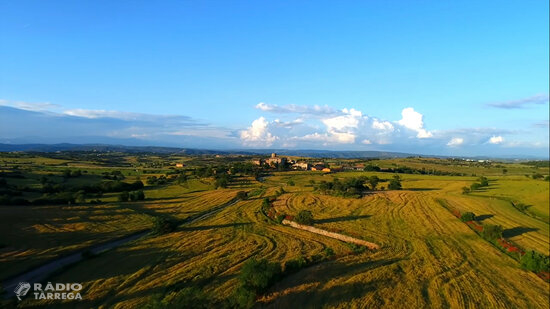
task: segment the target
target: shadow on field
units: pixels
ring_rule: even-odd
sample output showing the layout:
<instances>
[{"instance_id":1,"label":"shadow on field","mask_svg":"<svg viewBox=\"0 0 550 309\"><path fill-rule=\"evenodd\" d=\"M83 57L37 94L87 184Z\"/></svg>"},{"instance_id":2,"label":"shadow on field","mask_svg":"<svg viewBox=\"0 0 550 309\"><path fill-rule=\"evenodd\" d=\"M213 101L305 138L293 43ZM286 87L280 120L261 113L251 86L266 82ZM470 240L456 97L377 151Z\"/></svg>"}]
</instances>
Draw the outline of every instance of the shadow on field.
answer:
<instances>
[{"instance_id":1,"label":"shadow on field","mask_svg":"<svg viewBox=\"0 0 550 309\"><path fill-rule=\"evenodd\" d=\"M234 223L218 225L199 226L193 227L181 227L177 230L184 231L196 231L214 229L224 228L231 227L237 227L249 225L254 224L251 222L248 222L244 223Z\"/></svg>"},{"instance_id":2,"label":"shadow on field","mask_svg":"<svg viewBox=\"0 0 550 309\"><path fill-rule=\"evenodd\" d=\"M372 293L382 287L387 286L392 283L390 279L376 280L365 282L346 283L328 288L323 288L324 286L322 278L344 277L345 276L360 273L380 267L386 267L400 261L402 259L380 259L382 260L369 261L358 263L344 263L338 262L326 263L305 269L284 279L269 290L272 292L282 292L282 295L278 295L273 302L266 304L260 307L273 308L294 308L296 303L300 303L305 307L313 307L322 304L327 307L336 306L357 299L364 298L367 294ZM308 287L305 290L299 287ZM299 288L298 292L295 288Z\"/></svg>"},{"instance_id":3,"label":"shadow on field","mask_svg":"<svg viewBox=\"0 0 550 309\"><path fill-rule=\"evenodd\" d=\"M481 221L494 217L494 215L492 214L485 214L483 215L479 215L475 217L476 222L477 221Z\"/></svg>"},{"instance_id":4,"label":"shadow on field","mask_svg":"<svg viewBox=\"0 0 550 309\"><path fill-rule=\"evenodd\" d=\"M403 190L414 191L430 191L439 190L441 189L435 188L406 188Z\"/></svg>"},{"instance_id":5,"label":"shadow on field","mask_svg":"<svg viewBox=\"0 0 550 309\"><path fill-rule=\"evenodd\" d=\"M503 230L503 234L502 232L503 237L508 238L521 235L525 233L540 230L537 228L523 227L519 226L521 227L516 227L508 229Z\"/></svg>"},{"instance_id":6,"label":"shadow on field","mask_svg":"<svg viewBox=\"0 0 550 309\"><path fill-rule=\"evenodd\" d=\"M335 217L333 218L321 219L315 220L315 224L316 223L320 224L325 223L340 222L345 221L349 221L361 219L365 219L371 217L371 215L364 215L354 216L352 215L350 216Z\"/></svg>"}]
</instances>

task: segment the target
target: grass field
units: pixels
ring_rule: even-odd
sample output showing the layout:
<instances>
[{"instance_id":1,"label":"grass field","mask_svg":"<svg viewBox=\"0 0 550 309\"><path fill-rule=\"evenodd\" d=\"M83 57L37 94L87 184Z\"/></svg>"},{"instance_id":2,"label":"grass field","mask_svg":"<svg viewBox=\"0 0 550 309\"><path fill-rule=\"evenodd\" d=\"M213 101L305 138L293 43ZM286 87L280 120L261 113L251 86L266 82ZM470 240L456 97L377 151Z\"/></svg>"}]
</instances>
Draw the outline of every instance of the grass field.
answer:
<instances>
[{"instance_id":1,"label":"grass field","mask_svg":"<svg viewBox=\"0 0 550 309\"><path fill-rule=\"evenodd\" d=\"M441 200L461 212L473 211L482 223L501 224L504 229L504 236L527 250L533 249L548 255L550 238L548 215L549 182L523 176L533 168L510 163L507 175L502 175L502 168L488 167L490 186L469 194L462 194L462 188L474 182L488 168L471 166L466 176L401 175L403 190L368 191L362 198L346 198L320 194L313 189L317 183L334 179L377 175L382 180L378 186L387 188L391 173L347 172L328 174L317 172L275 172L260 181L245 177L235 178L227 189L215 189L209 179L192 179L184 185L171 184L144 188L148 199L138 202L118 203L114 201L95 206L1 206L2 219L15 225L0 225L2 249L2 276L8 276L51 257L104 239L113 238L151 226L151 216L163 215L181 220L229 202L241 190L248 191L250 196L195 223L181 225L173 232L163 235L149 235L65 269L50 278L51 282L82 282L82 302L24 300L19 307L45 306L75 308L131 308L162 304L187 288L196 287L222 308L238 286L238 275L244 262L252 257L263 258L282 264L291 259L321 255L329 248L334 251L334 257L282 278L256 299L258 307L281 308L305 307L314 308L386 307L391 308L431 307L474 308L498 307L509 308L548 308L549 284L532 272L521 269L518 262L482 238L437 201ZM293 216L306 209L314 214L316 227L358 237L379 244L380 250L357 253L347 243L275 223L260 211L264 197L276 197L272 204L277 212ZM429 163L402 159L376 162L381 165L414 164L417 169ZM526 212L521 212L511 202L531 205ZM458 168L431 162L434 168ZM274 195L282 187L286 193Z\"/></svg>"}]
</instances>

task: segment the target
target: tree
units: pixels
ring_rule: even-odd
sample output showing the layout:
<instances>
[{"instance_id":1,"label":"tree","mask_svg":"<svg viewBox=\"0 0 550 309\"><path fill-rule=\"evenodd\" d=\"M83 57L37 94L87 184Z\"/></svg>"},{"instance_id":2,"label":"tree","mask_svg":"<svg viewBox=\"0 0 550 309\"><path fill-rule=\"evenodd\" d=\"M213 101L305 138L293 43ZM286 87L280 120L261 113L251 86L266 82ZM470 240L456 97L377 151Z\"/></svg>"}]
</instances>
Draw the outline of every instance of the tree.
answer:
<instances>
[{"instance_id":1,"label":"tree","mask_svg":"<svg viewBox=\"0 0 550 309\"><path fill-rule=\"evenodd\" d=\"M486 239L492 241L502 238L502 235L503 229L501 225L497 225L485 224L487 225L483 225L483 227L482 236Z\"/></svg>"},{"instance_id":2,"label":"tree","mask_svg":"<svg viewBox=\"0 0 550 309\"><path fill-rule=\"evenodd\" d=\"M504 168L503 170L502 168L502 173L505 174L507 174L508 170Z\"/></svg>"},{"instance_id":3,"label":"tree","mask_svg":"<svg viewBox=\"0 0 550 309\"><path fill-rule=\"evenodd\" d=\"M314 219L312 214L311 211L307 210L303 210L299 212L295 219L296 222L300 224L307 225L311 225L314 223Z\"/></svg>"},{"instance_id":4,"label":"tree","mask_svg":"<svg viewBox=\"0 0 550 309\"><path fill-rule=\"evenodd\" d=\"M402 187L401 183L400 178L398 175L394 175L393 179L390 180L388 187L388 189L393 190L401 190L402 188Z\"/></svg>"},{"instance_id":5,"label":"tree","mask_svg":"<svg viewBox=\"0 0 550 309\"><path fill-rule=\"evenodd\" d=\"M368 178L368 180L369 184L372 190L376 190L376 188L380 180L377 176L372 176Z\"/></svg>"},{"instance_id":6,"label":"tree","mask_svg":"<svg viewBox=\"0 0 550 309\"><path fill-rule=\"evenodd\" d=\"M466 194L470 193L470 188L466 187L462 187L462 194Z\"/></svg>"}]
</instances>

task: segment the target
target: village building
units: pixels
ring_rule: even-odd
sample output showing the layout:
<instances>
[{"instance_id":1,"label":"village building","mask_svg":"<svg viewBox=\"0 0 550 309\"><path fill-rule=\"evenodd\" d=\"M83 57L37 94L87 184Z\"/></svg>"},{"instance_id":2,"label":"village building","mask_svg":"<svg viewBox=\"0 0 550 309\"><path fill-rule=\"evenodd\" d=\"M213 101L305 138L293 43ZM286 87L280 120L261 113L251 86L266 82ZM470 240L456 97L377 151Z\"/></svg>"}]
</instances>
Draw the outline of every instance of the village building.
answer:
<instances>
[{"instance_id":1,"label":"village building","mask_svg":"<svg viewBox=\"0 0 550 309\"><path fill-rule=\"evenodd\" d=\"M265 160L266 163L270 165L281 164L282 164L286 163L287 159L285 158L279 157L275 154L277 153L272 153L270 158Z\"/></svg>"},{"instance_id":2,"label":"village building","mask_svg":"<svg viewBox=\"0 0 550 309\"><path fill-rule=\"evenodd\" d=\"M292 165L294 169L296 169L309 170L310 166L309 163L305 162L297 162Z\"/></svg>"}]
</instances>

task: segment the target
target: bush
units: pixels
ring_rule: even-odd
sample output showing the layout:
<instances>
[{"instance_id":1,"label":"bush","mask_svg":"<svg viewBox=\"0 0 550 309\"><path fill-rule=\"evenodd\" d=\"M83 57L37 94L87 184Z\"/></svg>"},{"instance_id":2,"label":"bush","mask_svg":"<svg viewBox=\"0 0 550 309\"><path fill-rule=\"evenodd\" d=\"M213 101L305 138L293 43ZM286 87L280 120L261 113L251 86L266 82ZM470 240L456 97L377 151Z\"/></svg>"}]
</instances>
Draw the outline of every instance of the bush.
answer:
<instances>
[{"instance_id":1,"label":"bush","mask_svg":"<svg viewBox=\"0 0 550 309\"><path fill-rule=\"evenodd\" d=\"M299 257L294 259L292 259L287 261L284 266L284 271L287 273L294 273L307 266L308 263L306 259L302 256Z\"/></svg>"},{"instance_id":2,"label":"bush","mask_svg":"<svg viewBox=\"0 0 550 309\"><path fill-rule=\"evenodd\" d=\"M143 200L145 199L145 195L143 191L141 190L137 190L139 191L134 191L130 192L129 196L131 201L138 201Z\"/></svg>"},{"instance_id":3,"label":"bush","mask_svg":"<svg viewBox=\"0 0 550 309\"><path fill-rule=\"evenodd\" d=\"M280 277L282 271L279 263L270 262L266 259L257 260L253 258L249 260L244 264L240 274L239 275L239 280L242 286L257 293L261 293L263 292Z\"/></svg>"},{"instance_id":4,"label":"bush","mask_svg":"<svg viewBox=\"0 0 550 309\"><path fill-rule=\"evenodd\" d=\"M479 183L473 183L472 185L471 183L470 190L473 191L478 190L478 189L482 187L483 186Z\"/></svg>"},{"instance_id":5,"label":"bush","mask_svg":"<svg viewBox=\"0 0 550 309\"><path fill-rule=\"evenodd\" d=\"M463 187L462 190L462 194L466 194L470 193L470 188L466 187Z\"/></svg>"},{"instance_id":6,"label":"bush","mask_svg":"<svg viewBox=\"0 0 550 309\"><path fill-rule=\"evenodd\" d=\"M335 254L333 249L329 247L326 247L323 251L326 258L328 259L332 258Z\"/></svg>"},{"instance_id":7,"label":"bush","mask_svg":"<svg viewBox=\"0 0 550 309\"><path fill-rule=\"evenodd\" d=\"M303 210L299 212L295 219L296 222L300 224L307 225L311 225L314 223L314 219L312 214L311 211L305 210Z\"/></svg>"},{"instance_id":8,"label":"bush","mask_svg":"<svg viewBox=\"0 0 550 309\"><path fill-rule=\"evenodd\" d=\"M287 183L287 185L291 186L295 186L295 182L292 180L288 180Z\"/></svg>"},{"instance_id":9,"label":"bush","mask_svg":"<svg viewBox=\"0 0 550 309\"><path fill-rule=\"evenodd\" d=\"M126 202L128 201L130 196L128 191L123 191L125 192L121 192L118 196L118 198L117 196L119 202Z\"/></svg>"},{"instance_id":10,"label":"bush","mask_svg":"<svg viewBox=\"0 0 550 309\"><path fill-rule=\"evenodd\" d=\"M535 251L531 250L531 251L525 253L522 257L520 262L522 267L527 270L537 272L550 272L550 257L544 255Z\"/></svg>"},{"instance_id":11,"label":"bush","mask_svg":"<svg viewBox=\"0 0 550 309\"><path fill-rule=\"evenodd\" d=\"M237 191L236 198L242 200L246 200L248 197L248 193L244 191L239 191L238 193Z\"/></svg>"},{"instance_id":12,"label":"bush","mask_svg":"<svg viewBox=\"0 0 550 309\"><path fill-rule=\"evenodd\" d=\"M466 212L461 215L461 221L463 222L474 221L476 216L475 215L473 212Z\"/></svg>"},{"instance_id":13,"label":"bush","mask_svg":"<svg viewBox=\"0 0 550 309\"><path fill-rule=\"evenodd\" d=\"M175 230L178 224L174 221L164 217L154 217L153 220L153 224L152 233L156 235L160 235L169 233Z\"/></svg>"},{"instance_id":14,"label":"bush","mask_svg":"<svg viewBox=\"0 0 550 309\"><path fill-rule=\"evenodd\" d=\"M495 241L498 239L502 238L503 229L501 225L497 225L485 224L487 225L483 225L482 237L490 241Z\"/></svg>"}]
</instances>

